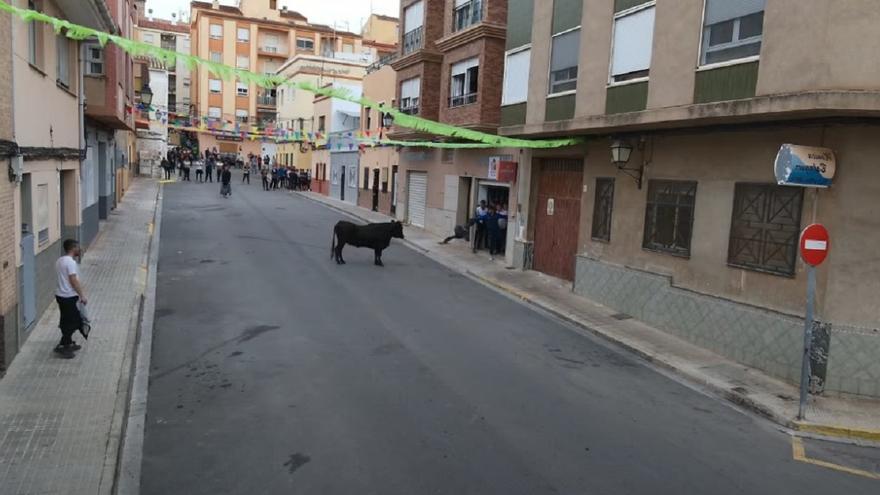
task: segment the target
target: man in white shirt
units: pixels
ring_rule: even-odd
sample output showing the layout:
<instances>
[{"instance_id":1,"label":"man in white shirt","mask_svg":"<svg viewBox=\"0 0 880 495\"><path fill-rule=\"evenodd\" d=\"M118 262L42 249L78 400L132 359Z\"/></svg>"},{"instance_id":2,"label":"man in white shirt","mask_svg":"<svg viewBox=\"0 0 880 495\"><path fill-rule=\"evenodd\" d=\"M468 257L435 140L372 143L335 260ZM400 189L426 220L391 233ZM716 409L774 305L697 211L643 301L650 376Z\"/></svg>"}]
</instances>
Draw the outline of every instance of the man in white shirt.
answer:
<instances>
[{"instance_id":1,"label":"man in white shirt","mask_svg":"<svg viewBox=\"0 0 880 495\"><path fill-rule=\"evenodd\" d=\"M57 277L57 285L55 294L60 313L59 328L62 334L60 343L56 346L55 351L63 357L69 359L74 357L74 352L82 347L78 345L72 339L73 334L82 328L83 321L76 303L88 304L79 276L78 267L75 258L80 256L81 252L78 242L72 239L66 239L63 245L65 252L56 262L55 266Z\"/></svg>"}]
</instances>

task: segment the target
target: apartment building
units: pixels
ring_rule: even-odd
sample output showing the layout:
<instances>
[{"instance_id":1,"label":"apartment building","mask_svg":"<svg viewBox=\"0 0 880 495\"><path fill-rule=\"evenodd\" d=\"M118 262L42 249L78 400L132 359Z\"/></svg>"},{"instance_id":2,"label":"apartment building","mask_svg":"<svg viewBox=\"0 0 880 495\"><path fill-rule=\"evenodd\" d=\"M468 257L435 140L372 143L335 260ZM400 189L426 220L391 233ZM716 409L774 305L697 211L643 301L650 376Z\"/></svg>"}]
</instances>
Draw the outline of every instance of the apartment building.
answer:
<instances>
[{"instance_id":1,"label":"apartment building","mask_svg":"<svg viewBox=\"0 0 880 495\"><path fill-rule=\"evenodd\" d=\"M2 356L7 365L26 339L38 316L52 303L55 283L54 262L61 253L63 238L80 236L86 199L84 181L90 168L81 167L82 152L85 148L83 112L87 97L83 69L78 62L86 44L56 34L48 24L4 18L2 22L11 23L10 29L0 29L0 37L11 33L11 42L2 42L0 65L12 70L0 70L0 84L11 82L11 90L3 93L14 96L12 102L0 96L0 105L7 110L0 112L0 133L4 128L2 118L12 117L12 132L4 154L13 155L9 164L9 185L0 186L0 197L8 198L13 217L11 229L3 231L4 247L0 249L2 284L2 306L4 351ZM115 25L111 10L104 1L18 0L11 3L16 7L32 9L79 24L106 31L113 30ZM17 304L11 296L10 282L13 278L19 290ZM10 241L14 252L11 257L8 250Z\"/></svg>"},{"instance_id":2,"label":"apartment building","mask_svg":"<svg viewBox=\"0 0 880 495\"><path fill-rule=\"evenodd\" d=\"M180 53L191 53L190 26L179 22L147 17L138 19L135 29L137 39L145 43ZM170 116L189 116L192 103L191 89L192 85L192 74L188 65L182 59L172 66L162 67L168 72L168 112ZM140 63L134 74L134 92L137 97L144 84L148 82L143 71L149 68L147 64Z\"/></svg>"},{"instance_id":3,"label":"apartment building","mask_svg":"<svg viewBox=\"0 0 880 495\"><path fill-rule=\"evenodd\" d=\"M309 22L302 14L278 6L276 0L242 0L237 7L197 1L191 3L192 12L191 31L193 53L203 58L258 72L276 74L288 59L299 54L371 62L377 53L388 51L384 43L373 41L365 43L360 35ZM203 68L198 68L193 83L193 99L198 115L211 128L199 134L201 148L217 147L220 151L262 154L263 148L260 141L241 137L240 131L260 131L277 126L277 91L259 88L238 82L220 80Z\"/></svg>"},{"instance_id":4,"label":"apartment building","mask_svg":"<svg viewBox=\"0 0 880 495\"><path fill-rule=\"evenodd\" d=\"M359 104L344 100L314 95L314 105L316 132L319 137L312 155L311 175L312 179L312 190L342 201L357 204L358 198L358 180L360 167L359 144L356 135L360 128L361 108ZM343 82L326 83L323 87L331 89L343 89L356 98L362 96L362 87L360 82L349 81Z\"/></svg>"},{"instance_id":5,"label":"apartment building","mask_svg":"<svg viewBox=\"0 0 880 495\"><path fill-rule=\"evenodd\" d=\"M393 216L397 216L397 200L399 184L399 153L394 146L364 146L360 154L361 176L361 190L358 196L358 204L362 207L377 211ZM374 63L368 69L363 81L363 92L366 99L385 105L394 106L396 101L396 73L386 60ZM362 108L360 131L364 137L370 140L381 140L390 129L386 128L386 116L381 112L368 108Z\"/></svg>"},{"instance_id":6,"label":"apartment building","mask_svg":"<svg viewBox=\"0 0 880 495\"><path fill-rule=\"evenodd\" d=\"M520 153L518 194L520 214L514 260L518 266L571 280L574 292L781 379L797 383L800 371L806 274L798 253L799 234L806 225L819 221L830 229L833 245L828 261L818 268L818 347L828 360L814 372L814 385L828 392L880 396L880 317L880 267L873 252L880 232L875 205L880 189L875 161L880 149L876 138L880 105L880 65L868 63L880 41L880 12L871 0L834 3L787 0L687 0L674 2L635 0L509 0L501 135L524 137L578 136L586 140L580 147ZM810 170L824 187L779 186L790 152L823 162Z\"/></svg>"},{"instance_id":7,"label":"apartment building","mask_svg":"<svg viewBox=\"0 0 880 495\"><path fill-rule=\"evenodd\" d=\"M499 127L508 5L507 0L404 0L401 4L401 55L391 63L397 74L397 106L402 112L484 132L495 133ZM405 147L400 152L398 200L406 205L402 217L405 221L437 234L448 235L457 224L464 224L472 215L475 206L481 199L501 204L515 203L515 182L497 180L495 163L515 161L517 150L497 149L444 149ZM391 138L413 140L437 138L394 126Z\"/></svg>"},{"instance_id":8,"label":"apartment building","mask_svg":"<svg viewBox=\"0 0 880 495\"><path fill-rule=\"evenodd\" d=\"M277 145L276 161L283 166L291 166L300 169L309 169L312 165L312 147L310 143L315 141L315 134L317 127L315 104L316 100L314 93L294 87L287 86L277 89L278 128L289 131L302 133L298 139L295 135ZM368 63L362 60L353 60L349 57L322 56L309 54L296 54L278 70L278 74L284 76L290 83L309 83L318 87L334 83L346 83L361 85ZM369 59L375 58L371 53Z\"/></svg>"},{"instance_id":9,"label":"apartment building","mask_svg":"<svg viewBox=\"0 0 880 495\"><path fill-rule=\"evenodd\" d=\"M102 46L96 39L83 43L82 52L85 101L85 157L82 164L82 222L79 237L82 244L87 247L97 235L100 220L105 220L120 198L129 181L129 167L135 146L133 105L134 97L132 81L133 63L129 54L113 44ZM113 24L111 30L129 38L133 36L133 27L137 14L132 0L115 0L106 2Z\"/></svg>"}]
</instances>

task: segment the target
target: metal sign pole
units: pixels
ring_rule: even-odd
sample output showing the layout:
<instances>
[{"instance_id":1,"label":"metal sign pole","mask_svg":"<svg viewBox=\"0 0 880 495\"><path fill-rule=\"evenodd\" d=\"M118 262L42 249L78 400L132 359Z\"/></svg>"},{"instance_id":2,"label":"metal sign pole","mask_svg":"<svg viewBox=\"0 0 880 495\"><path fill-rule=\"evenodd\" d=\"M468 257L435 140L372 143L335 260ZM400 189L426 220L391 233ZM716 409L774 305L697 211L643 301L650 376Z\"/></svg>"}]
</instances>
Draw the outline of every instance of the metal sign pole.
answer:
<instances>
[{"instance_id":1,"label":"metal sign pole","mask_svg":"<svg viewBox=\"0 0 880 495\"><path fill-rule=\"evenodd\" d=\"M808 264L807 273L808 278L807 285L807 294L804 337L804 345L800 389L800 398L798 414L798 419L803 421L807 400L808 390L811 372L810 368L810 364L812 341L812 334L814 315L814 306L816 283L815 267Z\"/></svg>"}]
</instances>

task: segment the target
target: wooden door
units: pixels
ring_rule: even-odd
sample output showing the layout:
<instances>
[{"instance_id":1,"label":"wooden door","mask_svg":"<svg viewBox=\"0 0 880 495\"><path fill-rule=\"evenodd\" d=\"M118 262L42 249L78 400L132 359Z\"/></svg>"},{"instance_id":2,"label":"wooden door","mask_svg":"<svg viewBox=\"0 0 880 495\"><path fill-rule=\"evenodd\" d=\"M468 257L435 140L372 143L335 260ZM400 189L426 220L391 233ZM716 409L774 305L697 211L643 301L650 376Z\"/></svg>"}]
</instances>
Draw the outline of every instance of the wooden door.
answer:
<instances>
[{"instance_id":1,"label":"wooden door","mask_svg":"<svg viewBox=\"0 0 880 495\"><path fill-rule=\"evenodd\" d=\"M578 247L583 171L583 161L578 159L541 159L539 163L537 206L535 218L534 269L543 273L568 280L574 280L575 270L575 258Z\"/></svg>"}]
</instances>

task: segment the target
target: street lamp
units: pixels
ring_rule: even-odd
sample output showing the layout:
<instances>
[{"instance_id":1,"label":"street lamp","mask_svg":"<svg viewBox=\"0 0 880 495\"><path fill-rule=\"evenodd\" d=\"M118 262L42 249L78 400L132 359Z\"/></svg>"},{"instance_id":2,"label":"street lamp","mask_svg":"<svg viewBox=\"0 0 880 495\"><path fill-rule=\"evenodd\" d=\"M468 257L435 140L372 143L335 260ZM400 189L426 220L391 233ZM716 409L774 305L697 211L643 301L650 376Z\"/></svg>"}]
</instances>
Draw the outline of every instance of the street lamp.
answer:
<instances>
[{"instance_id":1,"label":"street lamp","mask_svg":"<svg viewBox=\"0 0 880 495\"><path fill-rule=\"evenodd\" d=\"M627 167L633 151L633 146L627 141L623 139L613 139L611 146L611 153L612 163L619 171L623 172L633 178L636 182L638 189L642 188L645 166L644 160L640 163L638 167L632 168ZM644 137L639 143L639 149L644 150Z\"/></svg>"},{"instance_id":2,"label":"street lamp","mask_svg":"<svg viewBox=\"0 0 880 495\"><path fill-rule=\"evenodd\" d=\"M148 83L145 83L141 90L141 94L140 98L142 103L147 106L151 105L153 97L153 93Z\"/></svg>"},{"instance_id":3,"label":"street lamp","mask_svg":"<svg viewBox=\"0 0 880 495\"><path fill-rule=\"evenodd\" d=\"M384 128L390 128L393 124L394 119L392 115L389 113L384 113L383 115L382 124Z\"/></svg>"}]
</instances>

